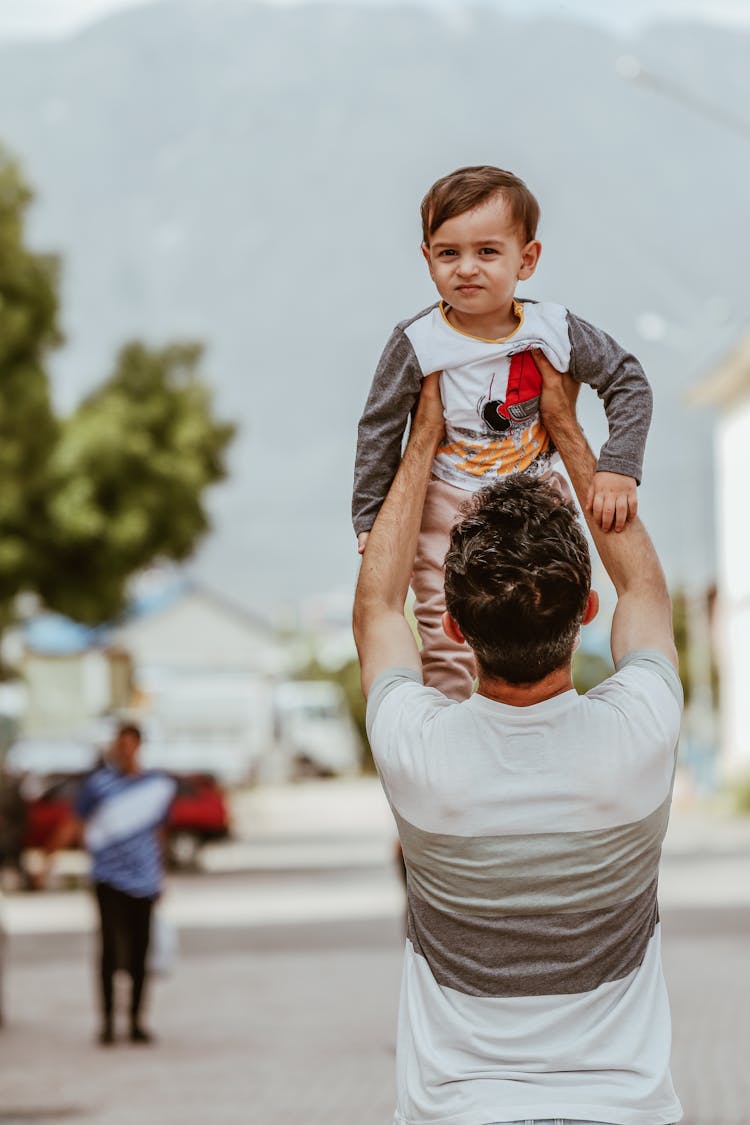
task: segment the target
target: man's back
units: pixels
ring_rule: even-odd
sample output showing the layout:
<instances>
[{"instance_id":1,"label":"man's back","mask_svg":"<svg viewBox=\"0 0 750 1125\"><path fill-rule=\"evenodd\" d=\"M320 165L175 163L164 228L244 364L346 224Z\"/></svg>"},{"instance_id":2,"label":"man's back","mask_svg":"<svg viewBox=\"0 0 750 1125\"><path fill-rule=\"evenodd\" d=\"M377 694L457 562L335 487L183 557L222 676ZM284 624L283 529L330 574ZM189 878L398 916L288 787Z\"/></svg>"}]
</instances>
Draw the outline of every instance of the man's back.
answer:
<instances>
[{"instance_id":1,"label":"man's back","mask_svg":"<svg viewBox=\"0 0 750 1125\"><path fill-rule=\"evenodd\" d=\"M533 1117L622 1122L626 1125L655 1125L681 1116L669 1074L670 1027L660 956L656 883L661 844L667 825L682 697L679 681L670 662L658 653L636 653L624 660L617 674L583 698L571 690L529 707L511 707L479 695L457 706L408 675L387 671L371 687L367 721L375 757L399 827L408 874L408 931L399 1035L399 1121L471 1125Z\"/></svg>"}]
</instances>

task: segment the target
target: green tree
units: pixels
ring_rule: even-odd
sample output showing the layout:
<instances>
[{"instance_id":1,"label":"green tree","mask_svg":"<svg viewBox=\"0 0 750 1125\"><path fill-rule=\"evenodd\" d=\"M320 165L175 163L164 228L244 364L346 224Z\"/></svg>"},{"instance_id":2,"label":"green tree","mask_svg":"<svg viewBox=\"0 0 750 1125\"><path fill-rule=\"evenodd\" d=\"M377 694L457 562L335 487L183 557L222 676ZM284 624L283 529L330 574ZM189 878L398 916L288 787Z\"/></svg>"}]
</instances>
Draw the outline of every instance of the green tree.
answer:
<instances>
[{"instance_id":1,"label":"green tree","mask_svg":"<svg viewBox=\"0 0 750 1125\"><path fill-rule=\"evenodd\" d=\"M198 371L203 348L195 343L174 344L154 351L137 342L122 348L112 377L83 401L77 411L62 425L59 440L50 459L45 532L49 558L55 561L40 577L38 589L47 604L82 622L94 623L113 616L124 606L128 577L158 558L187 559L209 524L203 501L205 489L225 476L224 453L235 427L213 420L210 394Z\"/></svg>"},{"instance_id":2,"label":"green tree","mask_svg":"<svg viewBox=\"0 0 750 1125\"><path fill-rule=\"evenodd\" d=\"M120 351L112 376L84 400L71 416L57 420L52 409L44 364L49 350L61 342L57 321L57 260L28 250L23 243L23 219L32 196L12 159L0 148L0 522L0 632L12 618L15 600L22 591L35 591L50 608L91 624L107 620L123 608L129 577L157 559L186 559L209 525L204 503L205 489L225 476L225 453L236 428L213 418L211 395L200 374L201 344L185 342L154 350L134 341Z\"/></svg>"},{"instance_id":3,"label":"green tree","mask_svg":"<svg viewBox=\"0 0 750 1125\"><path fill-rule=\"evenodd\" d=\"M23 243L23 218L32 196L10 156L0 147L0 481L0 631L8 624L16 596L24 589L34 588L43 569L48 565L40 539L32 532L43 521L47 494L49 455L57 440L59 428L52 409L44 364L49 350L62 341L57 321L57 263L54 258L28 250Z\"/></svg>"}]
</instances>

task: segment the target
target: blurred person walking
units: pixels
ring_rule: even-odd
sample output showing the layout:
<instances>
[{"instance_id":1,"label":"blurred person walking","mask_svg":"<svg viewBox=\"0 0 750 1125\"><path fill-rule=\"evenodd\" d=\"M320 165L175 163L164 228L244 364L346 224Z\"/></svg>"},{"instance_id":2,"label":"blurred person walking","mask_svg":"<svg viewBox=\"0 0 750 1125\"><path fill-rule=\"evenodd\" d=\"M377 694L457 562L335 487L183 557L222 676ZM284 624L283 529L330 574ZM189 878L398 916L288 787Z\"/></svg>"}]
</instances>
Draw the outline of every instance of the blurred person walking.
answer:
<instances>
[{"instance_id":1,"label":"blurred person walking","mask_svg":"<svg viewBox=\"0 0 750 1125\"><path fill-rule=\"evenodd\" d=\"M92 859L92 877L100 916L100 948L99 971L102 1022L98 1040L103 1046L115 1042L114 1009L114 976L117 969L124 966L131 977L129 1038L132 1043L149 1044L154 1038L142 1025L141 1016L147 973L147 962L153 905L161 893L164 870L164 825L177 787L173 779L159 771L142 771L139 760L142 733L135 724L122 724L104 763L85 780L75 801L75 810L48 846L47 878L53 853L81 838Z\"/></svg>"}]
</instances>

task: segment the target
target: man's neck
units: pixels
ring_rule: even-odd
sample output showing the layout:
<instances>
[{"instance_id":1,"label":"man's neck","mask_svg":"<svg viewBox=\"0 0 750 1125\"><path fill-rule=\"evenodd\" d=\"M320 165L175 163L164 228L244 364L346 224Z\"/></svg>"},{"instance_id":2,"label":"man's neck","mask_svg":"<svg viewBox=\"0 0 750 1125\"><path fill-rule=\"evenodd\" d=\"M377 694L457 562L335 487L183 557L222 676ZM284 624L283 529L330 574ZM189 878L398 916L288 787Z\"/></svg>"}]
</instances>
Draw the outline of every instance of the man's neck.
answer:
<instances>
[{"instance_id":1,"label":"man's neck","mask_svg":"<svg viewBox=\"0 0 750 1125\"><path fill-rule=\"evenodd\" d=\"M570 664L555 670L543 679L531 684L523 685L515 685L501 679L479 675L478 694L497 702L516 707L528 707L574 689Z\"/></svg>"}]
</instances>

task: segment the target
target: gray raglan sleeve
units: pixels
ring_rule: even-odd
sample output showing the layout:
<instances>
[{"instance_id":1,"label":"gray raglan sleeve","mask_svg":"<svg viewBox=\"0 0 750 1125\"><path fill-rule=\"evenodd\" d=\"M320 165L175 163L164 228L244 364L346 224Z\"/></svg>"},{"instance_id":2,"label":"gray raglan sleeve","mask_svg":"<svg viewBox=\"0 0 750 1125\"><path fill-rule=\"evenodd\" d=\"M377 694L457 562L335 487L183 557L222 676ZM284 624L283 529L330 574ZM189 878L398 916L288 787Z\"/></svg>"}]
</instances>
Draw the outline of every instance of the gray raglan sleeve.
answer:
<instances>
[{"instance_id":1,"label":"gray raglan sleeve","mask_svg":"<svg viewBox=\"0 0 750 1125\"><path fill-rule=\"evenodd\" d=\"M631 476L640 484L646 443L652 412L652 391L639 361L606 333L569 312L568 327L571 346L570 374L578 381L592 386L603 402L609 429L609 437L600 452L597 469Z\"/></svg>"},{"instance_id":2,"label":"gray raglan sleeve","mask_svg":"<svg viewBox=\"0 0 750 1125\"><path fill-rule=\"evenodd\" d=\"M403 437L408 419L420 392L422 372L410 341L402 329L397 326L388 341L378 364L359 426L355 463L352 514L355 534L370 530L396 473L401 457Z\"/></svg>"}]
</instances>

